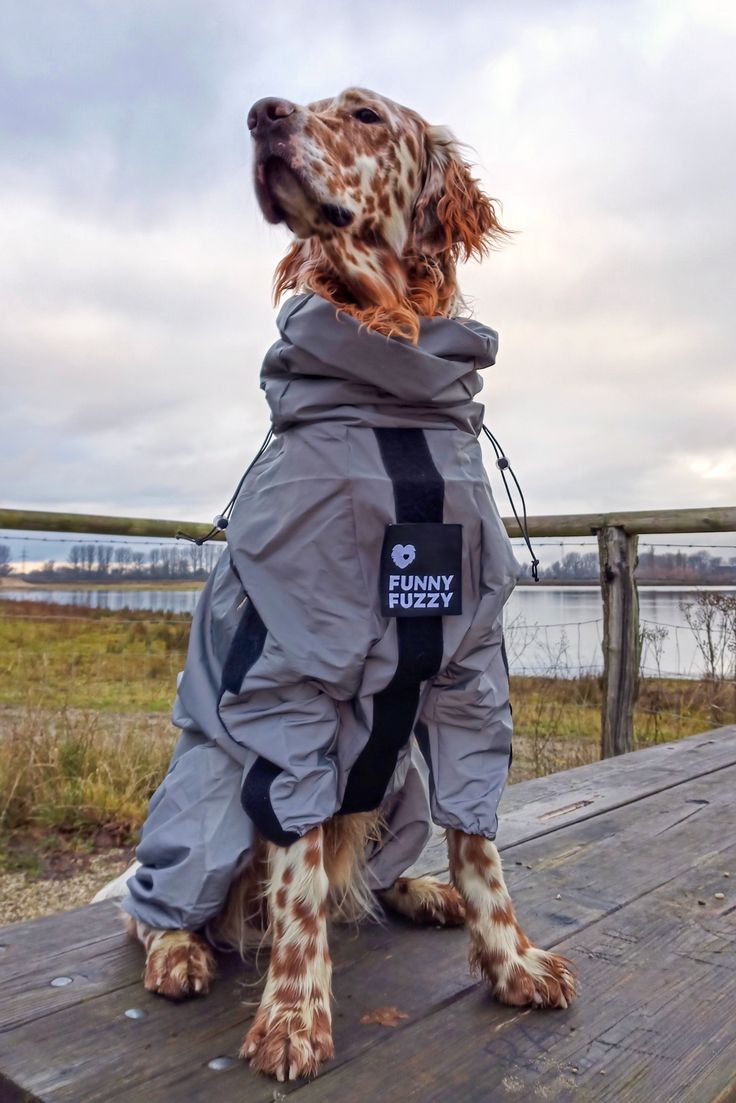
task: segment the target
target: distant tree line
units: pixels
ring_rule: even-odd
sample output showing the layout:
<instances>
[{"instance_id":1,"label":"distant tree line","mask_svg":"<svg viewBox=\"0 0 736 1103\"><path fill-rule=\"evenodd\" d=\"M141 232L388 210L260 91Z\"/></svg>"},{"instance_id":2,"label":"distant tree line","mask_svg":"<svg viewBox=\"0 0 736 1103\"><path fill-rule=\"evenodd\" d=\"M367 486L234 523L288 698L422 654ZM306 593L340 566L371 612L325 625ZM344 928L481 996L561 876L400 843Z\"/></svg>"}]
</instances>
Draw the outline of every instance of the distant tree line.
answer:
<instances>
[{"instance_id":1,"label":"distant tree line","mask_svg":"<svg viewBox=\"0 0 736 1103\"><path fill-rule=\"evenodd\" d=\"M716 584L736 584L736 556L731 556L726 560L722 555L712 554L706 550L700 550L689 553L678 551L657 554L652 546L640 550L636 574L638 581L689 581Z\"/></svg>"},{"instance_id":2,"label":"distant tree line","mask_svg":"<svg viewBox=\"0 0 736 1103\"><path fill-rule=\"evenodd\" d=\"M49 559L41 568L21 573L12 563L10 545L0 543L0 577L16 576L34 582L63 581L107 581L206 580L222 550L222 544L157 546L145 551L134 546L88 542L71 545L66 565ZM721 585L736 585L736 556L725 559L706 550L657 553L653 546L640 550L636 576L639 582L686 583ZM549 566L540 570L540 578L546 581L562 583L597 581L599 577L598 552L569 552Z\"/></svg>"},{"instance_id":3,"label":"distant tree line","mask_svg":"<svg viewBox=\"0 0 736 1103\"><path fill-rule=\"evenodd\" d=\"M583 554L576 552L569 552L550 566L539 570L540 579L563 582L596 580L599 576L599 558L597 552L592 552Z\"/></svg>"},{"instance_id":4,"label":"distant tree line","mask_svg":"<svg viewBox=\"0 0 736 1103\"><path fill-rule=\"evenodd\" d=\"M661 582L736 585L736 557L732 556L726 561L723 557L704 550L688 553L681 551L657 553L652 545L645 549L640 549L635 578L640 582ZM597 552L582 553L570 552L550 566L540 570L540 578L553 582L593 581L599 578L599 560Z\"/></svg>"},{"instance_id":5,"label":"distant tree line","mask_svg":"<svg viewBox=\"0 0 736 1103\"><path fill-rule=\"evenodd\" d=\"M223 549L222 543L201 545L193 544L151 547L148 551L123 544L90 543L75 544L70 547L67 564L49 560L41 567L21 575L15 570L15 576L34 582L61 581L109 582L118 581L206 580ZM8 569L4 572L2 550L5 546L0 544L0 575L9 573L14 569L9 562L9 548L6 562Z\"/></svg>"}]
</instances>

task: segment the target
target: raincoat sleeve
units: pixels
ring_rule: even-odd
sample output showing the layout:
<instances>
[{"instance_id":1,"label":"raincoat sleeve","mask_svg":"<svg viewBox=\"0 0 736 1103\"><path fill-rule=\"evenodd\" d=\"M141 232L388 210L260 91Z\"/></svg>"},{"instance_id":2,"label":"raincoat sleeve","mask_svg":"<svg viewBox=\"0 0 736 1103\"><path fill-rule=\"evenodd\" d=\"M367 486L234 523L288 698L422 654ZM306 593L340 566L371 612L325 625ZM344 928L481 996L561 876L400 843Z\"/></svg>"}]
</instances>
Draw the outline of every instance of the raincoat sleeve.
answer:
<instances>
[{"instance_id":1,"label":"raincoat sleeve","mask_svg":"<svg viewBox=\"0 0 736 1103\"><path fill-rule=\"evenodd\" d=\"M220 718L231 738L250 751L241 781L241 803L251 820L266 838L280 845L287 845L334 814L337 808L338 770L336 755L338 715L336 702L313 682L296 680L269 688L255 688L234 694L226 691L219 703Z\"/></svg>"}]
</instances>

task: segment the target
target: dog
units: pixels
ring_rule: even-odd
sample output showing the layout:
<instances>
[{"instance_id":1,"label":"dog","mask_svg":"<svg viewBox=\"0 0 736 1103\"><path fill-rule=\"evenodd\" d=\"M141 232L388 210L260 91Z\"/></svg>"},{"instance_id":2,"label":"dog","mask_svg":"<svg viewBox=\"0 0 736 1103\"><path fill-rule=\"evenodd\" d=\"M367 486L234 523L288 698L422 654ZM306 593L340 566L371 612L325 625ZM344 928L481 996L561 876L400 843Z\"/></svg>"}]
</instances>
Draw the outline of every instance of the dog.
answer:
<instances>
[{"instance_id":1,"label":"dog","mask_svg":"<svg viewBox=\"0 0 736 1103\"><path fill-rule=\"evenodd\" d=\"M287 709L277 691L241 681L256 669L270 632L279 640L279 602L261 618L259 585L244 584L232 619L218 706L220 717L269 691L268 708L248 714L244 728L231 721L226 749L239 751L239 732L255 732L265 715L271 743L285 730L295 739L319 705L319 719L338 716L343 729L381 711L391 739L370 760L351 752L352 769L340 810L288 832L273 813L274 778L282 777L267 747L247 770L240 807L235 789L233 816L247 813L254 829L246 860L230 878L225 900L201 931L143 920L140 900L155 903L150 884L178 859L173 843L137 883L138 906L127 905L126 930L146 947L145 988L173 999L206 993L216 972L212 944L247 947L250 937L271 939L270 963L262 1000L240 1051L254 1069L282 1080L313 1076L332 1055L328 921L375 913L375 886L384 905L415 921L468 926L471 966L501 1002L515 1006L565 1009L577 991L569 961L531 944L516 919L490 826L510 758L510 727L498 611L509 587L463 582L468 620L447 662L440 623L456 623L450 615L420 619L435 578L452 579L453 574L400 574L422 555L422 525L413 524L418 536L392 544L387 586L415 617L390 622L406 655L415 644L423 656L414 674L371 697L371 707L351 703L358 677L341 682L341 655L330 652L330 626L339 614L320 604L320 646L304 645L320 677L310 667ZM462 478L446 477L445 498L433 514L413 513L417 498L430 500L438 482L420 428L386 430L385 418L402 427L401 380L390 397L391 378L370 393L371 373L353 380L356 349L397 356L395 378L427 338L433 357L449 326L462 340L489 342L488 333L451 321L464 309L455 277L459 261L482 257L506 235L493 202L482 190L449 130L427 124L417 113L373 92L354 87L335 97L303 106L271 97L253 104L247 119L254 146L255 192L266 221L286 224L294 239L275 274L275 293L300 292L281 332L287 334L312 311L327 321L330 340L352 342L346 368L352 393L368 394L382 458L394 472L397 529L400 500L411 524L419 517L438 539L461 526L444 523L454 495L462 494ZM487 722L507 733L492 753L502 776L483 827L474 831L432 782L432 805L446 829L451 883L387 874L388 886L367 877L366 854L380 854L401 831L394 811L416 776L406 771L392 797L381 796L406 747L421 742L427 763L441 754L452 769L457 739L474 739ZM363 670L380 634L373 619L366 644L351 643L364 624L357 613L343 642L346 668ZM268 386L280 388L271 408L281 411L287 395L283 359L290 351L284 339L272 357ZM325 385L319 338L300 353L311 392ZM435 402L415 407L430 425L454 413L444 390ZM221 755L182 719L187 755ZM277 458L262 464L246 512L263 499ZM397 440L428 462L406 486L402 483L414 455L390 452ZM158 835L156 815L167 798L153 800L146 852ZM311 767L290 780L294 792L317 776ZM478 447L474 431L457 434L458 448ZM187 784L186 766L176 765L170 784ZM317 403L315 419L333 417L332 403ZM475 606L493 610L467 647L480 621ZM359 581L342 601L364 600ZM465 788L483 784L483 777L462 774ZM419 716L428 686L434 691L433 705ZM259 545L247 563L270 561ZM415 852L428 837L411 829ZM293 585L299 586L299 566L291 554ZM463 708L463 722L453 729L453 710ZM235 561L221 585L234 585ZM464 504L471 531L475 506ZM508 540L496 520L494 540ZM458 358L453 353L442 362L454 369ZM449 439L443 423L437 449ZM366 550L358 532L357 558ZM206 799L219 799L213 782ZM190 651L190 666L204 662ZM280 602L290 600L288 580ZM426 649L437 652L428 667ZM248 697L241 685L257 686Z\"/></svg>"}]
</instances>

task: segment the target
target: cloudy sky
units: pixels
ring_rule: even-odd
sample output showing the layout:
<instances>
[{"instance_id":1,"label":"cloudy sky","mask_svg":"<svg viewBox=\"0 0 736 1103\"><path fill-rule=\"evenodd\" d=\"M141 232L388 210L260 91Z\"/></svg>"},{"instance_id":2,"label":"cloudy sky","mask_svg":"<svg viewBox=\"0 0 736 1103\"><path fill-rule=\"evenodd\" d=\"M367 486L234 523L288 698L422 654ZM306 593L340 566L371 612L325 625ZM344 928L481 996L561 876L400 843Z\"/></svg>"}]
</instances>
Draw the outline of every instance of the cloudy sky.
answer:
<instances>
[{"instance_id":1,"label":"cloudy sky","mask_svg":"<svg viewBox=\"0 0 736 1103\"><path fill-rule=\"evenodd\" d=\"M269 284L288 232L264 224L252 195L246 113L253 100L274 93L304 103L358 83L406 103L472 145L487 190L502 200L506 224L518 231L512 243L481 266L467 265L462 281L478 317L500 331L500 359L485 381L487 420L513 459L532 513L736 504L736 356L734 352L736 139L736 7L711 0L529 0L525 3L427 0L420 6L378 0L367 6L292 0L258 6L230 0L5 0L0 8L0 374L2 506L207 520L224 504L267 429L267 412L258 384L259 361L275 334Z\"/></svg>"}]
</instances>

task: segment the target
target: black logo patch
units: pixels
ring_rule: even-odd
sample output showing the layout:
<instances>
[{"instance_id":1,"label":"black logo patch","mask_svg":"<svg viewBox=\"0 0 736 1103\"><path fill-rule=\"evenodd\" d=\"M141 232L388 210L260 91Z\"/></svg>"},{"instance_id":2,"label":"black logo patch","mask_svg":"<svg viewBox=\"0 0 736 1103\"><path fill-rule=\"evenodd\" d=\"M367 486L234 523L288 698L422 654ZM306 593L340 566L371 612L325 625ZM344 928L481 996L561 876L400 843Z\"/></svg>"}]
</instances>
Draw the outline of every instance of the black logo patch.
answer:
<instances>
[{"instance_id":1,"label":"black logo patch","mask_svg":"<svg viewBox=\"0 0 736 1103\"><path fill-rule=\"evenodd\" d=\"M382 615L389 617L448 616L462 614L462 525L424 522L388 525L386 529L381 556L380 591Z\"/></svg>"}]
</instances>

